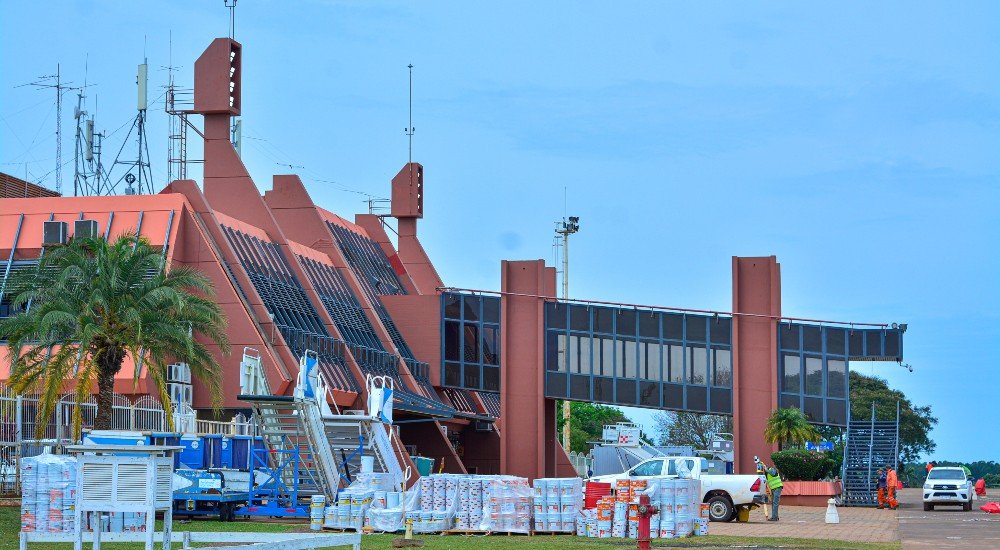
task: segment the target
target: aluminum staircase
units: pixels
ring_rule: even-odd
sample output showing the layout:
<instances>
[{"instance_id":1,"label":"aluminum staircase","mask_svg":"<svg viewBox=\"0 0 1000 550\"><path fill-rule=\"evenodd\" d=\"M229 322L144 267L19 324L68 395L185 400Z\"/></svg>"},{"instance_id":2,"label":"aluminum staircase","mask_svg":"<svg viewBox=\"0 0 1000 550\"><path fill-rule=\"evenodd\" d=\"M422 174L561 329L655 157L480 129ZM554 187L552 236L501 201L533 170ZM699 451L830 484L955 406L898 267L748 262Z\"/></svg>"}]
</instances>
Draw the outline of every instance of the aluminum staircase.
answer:
<instances>
[{"instance_id":1,"label":"aluminum staircase","mask_svg":"<svg viewBox=\"0 0 1000 550\"><path fill-rule=\"evenodd\" d=\"M867 420L859 420L849 419L842 471L843 489L843 505L877 507L877 469L890 465L898 469L899 441L899 405L897 401L896 419L892 421L877 421L873 402L871 419Z\"/></svg>"},{"instance_id":2,"label":"aluminum staircase","mask_svg":"<svg viewBox=\"0 0 1000 550\"><path fill-rule=\"evenodd\" d=\"M403 472L395 450L403 448L391 430L387 430L381 418L360 414L341 414L330 409L327 386L318 370L318 356L309 350L302 358L295 390L293 396L239 395L239 399L250 404L257 429L267 449L267 465L273 478L285 488L283 498L300 501L321 493L333 502L340 487L350 484L361 469L362 457L373 457L373 471L390 473L397 484L407 482L410 470ZM377 393L373 381L369 379L369 394ZM386 399L391 400L391 387ZM380 386L378 396L384 390ZM295 459L296 465L288 462Z\"/></svg>"}]
</instances>

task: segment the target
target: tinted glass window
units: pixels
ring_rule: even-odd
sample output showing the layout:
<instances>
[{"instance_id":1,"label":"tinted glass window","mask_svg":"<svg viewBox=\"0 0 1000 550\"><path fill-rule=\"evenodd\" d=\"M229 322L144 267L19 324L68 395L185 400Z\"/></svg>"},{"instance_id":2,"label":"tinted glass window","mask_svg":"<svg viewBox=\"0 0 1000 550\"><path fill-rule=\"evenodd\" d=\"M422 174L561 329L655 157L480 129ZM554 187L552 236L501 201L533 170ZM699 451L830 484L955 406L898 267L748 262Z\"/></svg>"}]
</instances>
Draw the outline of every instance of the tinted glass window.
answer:
<instances>
[{"instance_id":1,"label":"tinted glass window","mask_svg":"<svg viewBox=\"0 0 1000 550\"><path fill-rule=\"evenodd\" d=\"M494 297L482 297L483 309L483 318L484 322L496 323L500 323L500 298ZM561 308L561 312L565 312L565 308Z\"/></svg>"},{"instance_id":2,"label":"tinted glass window","mask_svg":"<svg viewBox=\"0 0 1000 550\"><path fill-rule=\"evenodd\" d=\"M692 315L688 315L686 318L686 330L687 328L686 339L689 341L702 342L706 342L706 318L704 317Z\"/></svg>"},{"instance_id":3,"label":"tinted glass window","mask_svg":"<svg viewBox=\"0 0 1000 550\"><path fill-rule=\"evenodd\" d=\"M676 383L682 383L684 380L684 347L680 345L669 345L669 376L668 381Z\"/></svg>"},{"instance_id":4,"label":"tinted glass window","mask_svg":"<svg viewBox=\"0 0 1000 550\"><path fill-rule=\"evenodd\" d=\"M707 388L703 386L687 386L686 389L687 401L686 405L687 409L694 411L700 411L707 412Z\"/></svg>"},{"instance_id":5,"label":"tinted glass window","mask_svg":"<svg viewBox=\"0 0 1000 550\"><path fill-rule=\"evenodd\" d=\"M818 357L805 357L805 393L812 395L822 395L822 359Z\"/></svg>"},{"instance_id":6,"label":"tinted glass window","mask_svg":"<svg viewBox=\"0 0 1000 550\"><path fill-rule=\"evenodd\" d=\"M585 306L574 305L569 307L570 309L570 328L573 330L586 331L590 331L590 310Z\"/></svg>"},{"instance_id":7,"label":"tinted glass window","mask_svg":"<svg viewBox=\"0 0 1000 550\"><path fill-rule=\"evenodd\" d=\"M487 364L494 365L499 365L499 358L497 340L499 328L490 326L484 326L482 336L483 363Z\"/></svg>"},{"instance_id":8,"label":"tinted glass window","mask_svg":"<svg viewBox=\"0 0 1000 550\"><path fill-rule=\"evenodd\" d=\"M827 388L827 395L831 397L846 397L846 361L840 360L828 359L827 364L828 373Z\"/></svg>"},{"instance_id":9,"label":"tinted glass window","mask_svg":"<svg viewBox=\"0 0 1000 550\"><path fill-rule=\"evenodd\" d=\"M683 386L676 384L668 384L663 384L663 406L666 408L681 409L683 406Z\"/></svg>"},{"instance_id":10,"label":"tinted glass window","mask_svg":"<svg viewBox=\"0 0 1000 550\"><path fill-rule=\"evenodd\" d=\"M711 340L713 343L726 344L731 344L732 319L727 317L718 317L710 319L709 323Z\"/></svg>"},{"instance_id":11,"label":"tinted glass window","mask_svg":"<svg viewBox=\"0 0 1000 550\"><path fill-rule=\"evenodd\" d=\"M574 399L586 400L590 401L590 377L586 376L572 375L570 378L570 397Z\"/></svg>"},{"instance_id":12,"label":"tinted glass window","mask_svg":"<svg viewBox=\"0 0 1000 550\"><path fill-rule=\"evenodd\" d=\"M808 419L812 422L824 422L823 405L823 400L819 398L809 397L804 397L804 407L803 411Z\"/></svg>"},{"instance_id":13,"label":"tinted glass window","mask_svg":"<svg viewBox=\"0 0 1000 550\"><path fill-rule=\"evenodd\" d=\"M851 330L849 333L849 355L855 357L863 355L863 343L864 333L857 330Z\"/></svg>"},{"instance_id":14,"label":"tinted glass window","mask_svg":"<svg viewBox=\"0 0 1000 550\"><path fill-rule=\"evenodd\" d=\"M881 331L876 331L868 331L866 337L866 347L865 354L871 356L878 356L882 355L881 338Z\"/></svg>"},{"instance_id":15,"label":"tinted glass window","mask_svg":"<svg viewBox=\"0 0 1000 550\"><path fill-rule=\"evenodd\" d=\"M638 315L639 331L640 336L655 338L660 337L659 328L660 314L652 312L643 312Z\"/></svg>"},{"instance_id":16,"label":"tinted glass window","mask_svg":"<svg viewBox=\"0 0 1000 550\"><path fill-rule=\"evenodd\" d=\"M450 360L458 360L460 357L460 351L461 323L453 321L447 321L444 328L445 332L445 359Z\"/></svg>"},{"instance_id":17,"label":"tinted glass window","mask_svg":"<svg viewBox=\"0 0 1000 550\"><path fill-rule=\"evenodd\" d=\"M554 302L548 302L545 304L546 326L548 328L555 328L562 329L567 327L568 306Z\"/></svg>"},{"instance_id":18,"label":"tinted glass window","mask_svg":"<svg viewBox=\"0 0 1000 550\"><path fill-rule=\"evenodd\" d=\"M828 399L826 403L827 409L827 416L826 421L831 424L840 425L847 425L845 400Z\"/></svg>"},{"instance_id":19,"label":"tinted glass window","mask_svg":"<svg viewBox=\"0 0 1000 550\"><path fill-rule=\"evenodd\" d=\"M689 354L688 358L691 366L689 383L703 385L707 384L708 380L707 362L707 352L705 348L696 346L689 347Z\"/></svg>"},{"instance_id":20,"label":"tinted glass window","mask_svg":"<svg viewBox=\"0 0 1000 550\"><path fill-rule=\"evenodd\" d=\"M832 354L841 355L845 355L845 346L846 338L845 329L825 328L827 343L827 353Z\"/></svg>"},{"instance_id":21,"label":"tinted glass window","mask_svg":"<svg viewBox=\"0 0 1000 550\"><path fill-rule=\"evenodd\" d=\"M800 359L798 355L784 355L783 362L783 373L782 390L790 392L800 392Z\"/></svg>"},{"instance_id":22,"label":"tinted glass window","mask_svg":"<svg viewBox=\"0 0 1000 550\"><path fill-rule=\"evenodd\" d=\"M464 332L463 344L464 350L464 360L467 362L480 362L479 349L479 325L467 322L463 324Z\"/></svg>"},{"instance_id":23,"label":"tinted glass window","mask_svg":"<svg viewBox=\"0 0 1000 550\"><path fill-rule=\"evenodd\" d=\"M629 405L633 405L637 404L636 389L637 388L635 380L623 379L617 379L616 396L616 402Z\"/></svg>"},{"instance_id":24,"label":"tinted glass window","mask_svg":"<svg viewBox=\"0 0 1000 550\"><path fill-rule=\"evenodd\" d=\"M800 348L799 343L799 325L790 325L786 323L779 323L779 331L780 345L781 349L793 350L797 350Z\"/></svg>"},{"instance_id":25,"label":"tinted glass window","mask_svg":"<svg viewBox=\"0 0 1000 550\"><path fill-rule=\"evenodd\" d=\"M731 354L730 350L717 349L713 351L714 358L713 385L717 386L728 387L732 385L732 375Z\"/></svg>"},{"instance_id":26,"label":"tinted glass window","mask_svg":"<svg viewBox=\"0 0 1000 550\"><path fill-rule=\"evenodd\" d=\"M567 375L550 371L546 373L546 393L551 396L558 397L566 397L567 391Z\"/></svg>"},{"instance_id":27,"label":"tinted glass window","mask_svg":"<svg viewBox=\"0 0 1000 550\"><path fill-rule=\"evenodd\" d=\"M483 389L490 391L499 391L500 387L500 382L499 367L490 367L488 366L483 368Z\"/></svg>"},{"instance_id":28,"label":"tinted glass window","mask_svg":"<svg viewBox=\"0 0 1000 550\"><path fill-rule=\"evenodd\" d=\"M640 394L639 399L640 405L651 407L659 407L660 391L659 384L651 382L644 382L640 382Z\"/></svg>"},{"instance_id":29,"label":"tinted glass window","mask_svg":"<svg viewBox=\"0 0 1000 550\"><path fill-rule=\"evenodd\" d=\"M480 388L480 365L472 365L466 364L464 367L464 386L468 388Z\"/></svg>"},{"instance_id":30,"label":"tinted glass window","mask_svg":"<svg viewBox=\"0 0 1000 550\"><path fill-rule=\"evenodd\" d=\"M466 321L480 320L480 300L478 296L467 296L463 296L463 309Z\"/></svg>"},{"instance_id":31,"label":"tinted glass window","mask_svg":"<svg viewBox=\"0 0 1000 550\"><path fill-rule=\"evenodd\" d=\"M822 327L817 326L806 325L802 327L803 347L804 351L818 352L822 352Z\"/></svg>"},{"instance_id":32,"label":"tinted glass window","mask_svg":"<svg viewBox=\"0 0 1000 550\"><path fill-rule=\"evenodd\" d=\"M604 402L613 402L613 382L611 378L601 377L594 377L594 400Z\"/></svg>"},{"instance_id":33,"label":"tinted glass window","mask_svg":"<svg viewBox=\"0 0 1000 550\"><path fill-rule=\"evenodd\" d=\"M623 355L621 361L624 366L624 376L628 378L637 378L637 343L631 339L620 343L623 345Z\"/></svg>"},{"instance_id":34,"label":"tinted glass window","mask_svg":"<svg viewBox=\"0 0 1000 550\"><path fill-rule=\"evenodd\" d=\"M443 294L445 318L459 319L461 314L460 304L462 299L459 295L451 294Z\"/></svg>"},{"instance_id":35,"label":"tinted glass window","mask_svg":"<svg viewBox=\"0 0 1000 550\"><path fill-rule=\"evenodd\" d=\"M617 318L616 333L624 335L636 335L636 311L626 309L617 311Z\"/></svg>"},{"instance_id":36,"label":"tinted glass window","mask_svg":"<svg viewBox=\"0 0 1000 550\"><path fill-rule=\"evenodd\" d=\"M613 333L613 315L612 310L605 308L598 308L596 307L592 309L594 324L594 331L609 334Z\"/></svg>"},{"instance_id":37,"label":"tinted glass window","mask_svg":"<svg viewBox=\"0 0 1000 550\"><path fill-rule=\"evenodd\" d=\"M461 382L461 366L457 363L449 363L451 362L445 364L445 384L455 386L459 386Z\"/></svg>"},{"instance_id":38,"label":"tinted glass window","mask_svg":"<svg viewBox=\"0 0 1000 550\"><path fill-rule=\"evenodd\" d=\"M899 337L900 333L894 330L885 332L885 355L889 357L899 357L900 355Z\"/></svg>"},{"instance_id":39,"label":"tinted glass window","mask_svg":"<svg viewBox=\"0 0 1000 550\"><path fill-rule=\"evenodd\" d=\"M783 408L800 408L800 396L796 394L797 395L787 394L782 394L780 398L780 406Z\"/></svg>"},{"instance_id":40,"label":"tinted glass window","mask_svg":"<svg viewBox=\"0 0 1000 550\"><path fill-rule=\"evenodd\" d=\"M662 317L663 329L663 338L675 340L681 341L683 334L683 314L664 313Z\"/></svg>"}]
</instances>

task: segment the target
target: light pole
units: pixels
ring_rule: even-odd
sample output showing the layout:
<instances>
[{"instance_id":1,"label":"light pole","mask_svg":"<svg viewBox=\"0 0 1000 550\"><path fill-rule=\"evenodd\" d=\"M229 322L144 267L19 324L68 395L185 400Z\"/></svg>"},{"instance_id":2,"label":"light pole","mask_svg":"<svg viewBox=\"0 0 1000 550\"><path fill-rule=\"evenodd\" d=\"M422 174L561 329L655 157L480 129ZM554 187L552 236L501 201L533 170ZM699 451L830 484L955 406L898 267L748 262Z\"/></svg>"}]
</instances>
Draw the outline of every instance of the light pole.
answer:
<instances>
[{"instance_id":1,"label":"light pole","mask_svg":"<svg viewBox=\"0 0 1000 550\"><path fill-rule=\"evenodd\" d=\"M562 245L562 296L564 300L569 300L569 279L568 275L569 263L569 236L579 231L579 217L571 216L557 223L556 233L561 236L563 240ZM565 451L568 453L570 449L570 427L571 417L569 400L564 400L562 413L564 422L562 438L562 443ZM563 361L567 364L568 371L568 361L569 353L564 353Z\"/></svg>"}]
</instances>

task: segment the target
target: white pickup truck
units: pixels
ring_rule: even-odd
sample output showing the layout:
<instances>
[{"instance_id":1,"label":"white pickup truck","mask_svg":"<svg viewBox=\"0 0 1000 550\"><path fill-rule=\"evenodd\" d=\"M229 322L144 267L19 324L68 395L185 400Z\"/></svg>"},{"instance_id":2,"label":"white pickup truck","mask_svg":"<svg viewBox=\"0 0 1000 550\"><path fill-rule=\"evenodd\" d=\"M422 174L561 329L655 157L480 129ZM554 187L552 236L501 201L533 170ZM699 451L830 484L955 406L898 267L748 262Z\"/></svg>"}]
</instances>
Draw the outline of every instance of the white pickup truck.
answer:
<instances>
[{"instance_id":1,"label":"white pickup truck","mask_svg":"<svg viewBox=\"0 0 1000 550\"><path fill-rule=\"evenodd\" d=\"M638 479L658 477L677 477L677 462L681 460L691 473L691 477L700 479L702 491L702 502L709 504L709 513L711 521L731 521L736 518L739 508L753 507L763 502L765 488L763 476L751 475L708 474L703 472L708 471L708 462L705 458L691 457L655 457L642 462L625 472L593 477L589 481L611 483L613 488L618 479Z\"/></svg>"}]
</instances>

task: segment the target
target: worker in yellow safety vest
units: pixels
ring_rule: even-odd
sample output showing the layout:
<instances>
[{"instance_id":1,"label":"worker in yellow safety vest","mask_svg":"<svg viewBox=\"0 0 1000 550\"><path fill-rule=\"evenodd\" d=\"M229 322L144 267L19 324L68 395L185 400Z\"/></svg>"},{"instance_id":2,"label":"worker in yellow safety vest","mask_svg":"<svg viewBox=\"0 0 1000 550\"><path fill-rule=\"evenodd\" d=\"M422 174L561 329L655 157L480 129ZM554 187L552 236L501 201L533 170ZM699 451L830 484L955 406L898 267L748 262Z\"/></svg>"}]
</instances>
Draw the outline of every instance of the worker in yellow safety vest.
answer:
<instances>
[{"instance_id":1,"label":"worker in yellow safety vest","mask_svg":"<svg viewBox=\"0 0 1000 550\"><path fill-rule=\"evenodd\" d=\"M765 472L767 487L771 497L771 514L767 521L779 521L778 512L781 492L782 492L783 483L776 469L772 467Z\"/></svg>"}]
</instances>

